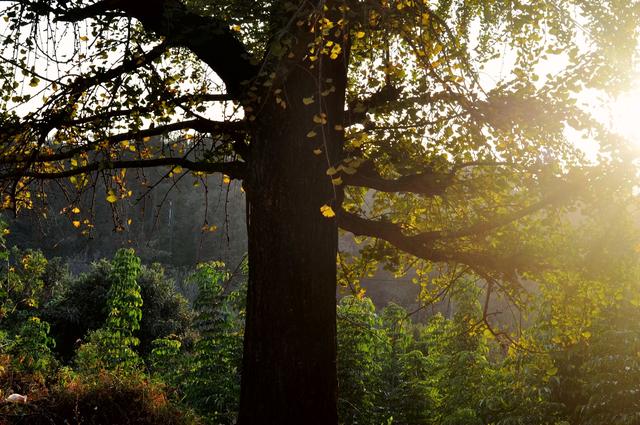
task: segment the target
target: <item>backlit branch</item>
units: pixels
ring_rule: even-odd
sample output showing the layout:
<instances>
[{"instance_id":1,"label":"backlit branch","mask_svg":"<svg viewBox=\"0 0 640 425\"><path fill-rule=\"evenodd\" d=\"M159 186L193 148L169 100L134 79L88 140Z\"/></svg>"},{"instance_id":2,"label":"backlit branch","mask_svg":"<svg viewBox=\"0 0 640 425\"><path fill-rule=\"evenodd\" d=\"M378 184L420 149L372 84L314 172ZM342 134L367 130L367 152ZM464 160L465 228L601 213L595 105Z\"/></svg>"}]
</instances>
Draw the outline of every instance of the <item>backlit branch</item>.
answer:
<instances>
[{"instance_id":1,"label":"backlit branch","mask_svg":"<svg viewBox=\"0 0 640 425\"><path fill-rule=\"evenodd\" d=\"M430 196L441 195L453 183L453 174L445 173L439 173L429 169L419 173L400 177L396 179L385 179L376 171L372 164L366 163L360 167L356 173L351 175L345 174L342 177L345 184L349 186L364 187L384 192L408 192Z\"/></svg>"},{"instance_id":2,"label":"backlit branch","mask_svg":"<svg viewBox=\"0 0 640 425\"><path fill-rule=\"evenodd\" d=\"M41 180L48 180L61 179L97 171L123 169L149 168L163 166L181 167L196 172L201 172L209 174L214 173L223 173L233 178L242 179L245 173L245 163L239 161L210 163L202 161L193 161L180 157L167 157L165 158L159 158L140 160L99 161L71 169L62 171L45 172L35 171L12 171L0 175L0 180L6 180L26 177Z\"/></svg>"},{"instance_id":3,"label":"backlit branch","mask_svg":"<svg viewBox=\"0 0 640 425\"><path fill-rule=\"evenodd\" d=\"M162 135L174 131L190 129L203 133L220 134L236 134L243 131L244 125L243 121L219 122L201 119L189 120L146 129L142 130L117 134L78 146L71 147L67 150L50 154L38 154L32 157L30 162L35 163L58 161L72 158L79 154L92 151L98 146L104 143L113 144L130 140L139 140L148 137ZM0 156L1 162L5 164L20 163L25 159L13 156Z\"/></svg>"},{"instance_id":4,"label":"backlit branch","mask_svg":"<svg viewBox=\"0 0 640 425\"><path fill-rule=\"evenodd\" d=\"M431 261L442 262L458 262L482 270L496 270L505 273L510 273L524 266L531 265L532 259L518 253L514 253L499 257L491 253L480 251L461 250L456 248L447 248L446 243L458 239L473 236L481 236L489 232L512 223L555 204L572 199L586 185L579 179L575 181L559 183L556 189L540 200L518 210L482 221L462 229L450 231L432 231L409 235L405 233L405 229L399 224L386 221L366 219L358 215L342 209L338 215L338 223L341 228L356 235L378 238L388 242L405 252Z\"/></svg>"},{"instance_id":5,"label":"backlit branch","mask_svg":"<svg viewBox=\"0 0 640 425\"><path fill-rule=\"evenodd\" d=\"M481 221L462 229L447 231L446 230L425 232L413 235L405 235L401 226L390 222L368 220L343 210L341 217L340 226L344 229L356 234L377 237L388 241L402 249L397 243L406 246L419 246L423 249L439 241L449 240L473 236L479 236L524 218L554 204L571 199L583 185L578 182L560 183L558 188L542 199L518 210ZM344 223L347 227L343 226L342 216L346 217Z\"/></svg>"},{"instance_id":6,"label":"backlit branch","mask_svg":"<svg viewBox=\"0 0 640 425\"><path fill-rule=\"evenodd\" d=\"M253 79L257 73L257 67L253 65L250 56L245 47L232 32L227 22L211 17L201 16L191 11L179 0L102 0L92 5L67 11L57 17L58 21L75 22L95 17L111 12L116 12L138 19L145 28L164 37L167 44L171 46L188 48L213 69L225 83L229 93L239 99L244 91L243 82Z\"/></svg>"},{"instance_id":7,"label":"backlit branch","mask_svg":"<svg viewBox=\"0 0 640 425\"><path fill-rule=\"evenodd\" d=\"M415 236L405 235L401 226L390 222L369 220L361 217L356 214L341 210L338 215L338 224L343 229L359 236L366 236L385 240L401 250L417 257L436 262L451 262L465 264L475 269L496 271L501 273L506 277L511 277L515 270L530 267L535 260L529 256L518 253L511 253L504 256L489 252L472 250L462 250L437 246L436 240L426 240L420 235Z\"/></svg>"}]
</instances>

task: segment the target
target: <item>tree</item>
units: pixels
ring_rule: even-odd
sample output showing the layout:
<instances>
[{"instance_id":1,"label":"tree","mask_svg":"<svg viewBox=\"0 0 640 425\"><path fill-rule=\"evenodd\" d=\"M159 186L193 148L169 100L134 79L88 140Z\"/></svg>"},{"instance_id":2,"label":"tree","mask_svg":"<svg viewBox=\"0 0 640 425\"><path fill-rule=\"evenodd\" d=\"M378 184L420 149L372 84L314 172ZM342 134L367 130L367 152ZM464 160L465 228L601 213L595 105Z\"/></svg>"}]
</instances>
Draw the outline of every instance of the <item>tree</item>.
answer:
<instances>
[{"instance_id":1,"label":"tree","mask_svg":"<svg viewBox=\"0 0 640 425\"><path fill-rule=\"evenodd\" d=\"M138 364L139 360L132 347L139 345L139 339L134 335L135 331L139 330L142 317L142 306L143 302L137 279L140 272L140 260L131 249L120 249L113 258L111 277L112 284L108 292L107 303L108 315L100 336L97 338L99 342L98 346L100 353L108 367L114 369L118 368L127 369Z\"/></svg>"},{"instance_id":2,"label":"tree","mask_svg":"<svg viewBox=\"0 0 640 425\"><path fill-rule=\"evenodd\" d=\"M517 290L520 275L557 266L558 258L544 255L563 216L553 211L594 193L588 189L631 174L612 172L625 159L626 147L576 104L576 94L587 87L610 92L625 85L636 38L637 4L629 2L517 2L385 0L244 1L236 0L97 0L12 0L4 9L7 31L3 38L0 185L4 207L15 210L46 203L40 182L58 181L71 198L90 195L100 181L117 218L122 216L124 200L132 196L125 184L125 172L163 166L169 179L218 172L242 181L247 196L249 280L239 424L336 424L336 259L339 227L354 234L377 239L362 251L400 270L411 263L424 277L433 264L459 265L491 282L488 291L501 288L511 297ZM564 133L568 126L601 142L600 166L592 166ZM92 223L71 205L65 211L72 225L90 233ZM502 79L487 87L481 68L502 61ZM544 78L541 68L555 60L566 65ZM160 144L148 137L166 135Z\"/></svg>"}]
</instances>

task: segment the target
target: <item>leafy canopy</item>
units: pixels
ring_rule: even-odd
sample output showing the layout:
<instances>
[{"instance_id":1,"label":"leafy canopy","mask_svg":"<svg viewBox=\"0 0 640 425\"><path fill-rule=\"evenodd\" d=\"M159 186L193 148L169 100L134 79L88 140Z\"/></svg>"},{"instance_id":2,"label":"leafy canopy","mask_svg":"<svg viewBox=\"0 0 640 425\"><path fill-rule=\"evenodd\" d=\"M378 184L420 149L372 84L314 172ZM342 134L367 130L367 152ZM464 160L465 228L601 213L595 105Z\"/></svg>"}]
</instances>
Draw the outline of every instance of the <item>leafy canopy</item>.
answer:
<instances>
[{"instance_id":1,"label":"leafy canopy","mask_svg":"<svg viewBox=\"0 0 640 425\"><path fill-rule=\"evenodd\" d=\"M380 239L364 248L365 260L381 260L398 273L410 265L425 277L437 262L475 273L487 280L519 282L519 275L554 268L564 257L553 256L568 239L556 230L566 221L565 206L586 204L604 195L618 203L628 199L633 175L629 148L577 102L584 90L615 92L627 86L636 42L639 7L636 2L601 1L519 2L389 0L265 1L151 1L13 0L5 5L0 70L4 78L0 98L0 191L4 208L16 210L46 203L45 181L63 180L71 202L105 184L105 200L123 215L125 201L134 195L125 183L126 170L135 169L143 180L146 167L163 167L167 178L183 178L188 171L195 179L216 171L241 180L254 165L260 140L253 137L265 122L297 110L311 111L304 143L326 166L326 175L336 189L334 201L318 200L318 212L356 235ZM590 162L567 135L583 134L600 146L597 163ZM287 84L295 69L305 69L319 90L304 93ZM65 212L73 226L91 232L90 211L76 212L72 205ZM326 104L338 91L346 97L344 108L328 110ZM346 261L351 285L360 277L361 262ZM334 64L345 64L347 86L339 85L341 68ZM485 77L498 67L494 80Z\"/></svg>"}]
</instances>

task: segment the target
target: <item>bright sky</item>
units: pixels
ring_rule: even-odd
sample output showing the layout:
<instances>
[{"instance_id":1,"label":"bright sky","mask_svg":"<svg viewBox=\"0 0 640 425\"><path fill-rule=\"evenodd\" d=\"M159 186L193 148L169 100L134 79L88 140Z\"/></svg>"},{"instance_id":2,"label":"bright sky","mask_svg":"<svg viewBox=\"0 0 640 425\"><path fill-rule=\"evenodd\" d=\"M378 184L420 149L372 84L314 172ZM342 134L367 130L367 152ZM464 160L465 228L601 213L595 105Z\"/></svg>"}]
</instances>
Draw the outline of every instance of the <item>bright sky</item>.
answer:
<instances>
[{"instance_id":1,"label":"bright sky","mask_svg":"<svg viewBox=\"0 0 640 425\"><path fill-rule=\"evenodd\" d=\"M632 90L620 96L615 103L610 105L608 118L612 128L613 128L623 136L631 141L640 147L640 80L638 80Z\"/></svg>"}]
</instances>

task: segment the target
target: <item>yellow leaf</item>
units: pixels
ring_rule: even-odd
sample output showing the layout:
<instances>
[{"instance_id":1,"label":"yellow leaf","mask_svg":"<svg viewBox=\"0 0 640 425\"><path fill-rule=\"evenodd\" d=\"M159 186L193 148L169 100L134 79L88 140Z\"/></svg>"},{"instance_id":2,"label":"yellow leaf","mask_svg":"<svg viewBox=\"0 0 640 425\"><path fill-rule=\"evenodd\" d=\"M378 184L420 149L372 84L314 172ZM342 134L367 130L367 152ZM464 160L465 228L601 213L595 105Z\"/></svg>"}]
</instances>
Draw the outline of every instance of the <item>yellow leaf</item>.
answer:
<instances>
[{"instance_id":1,"label":"yellow leaf","mask_svg":"<svg viewBox=\"0 0 640 425\"><path fill-rule=\"evenodd\" d=\"M366 289L365 288L361 288L358 292L356 296L359 299L364 299L366 293Z\"/></svg>"},{"instance_id":2,"label":"yellow leaf","mask_svg":"<svg viewBox=\"0 0 640 425\"><path fill-rule=\"evenodd\" d=\"M365 32L363 31L360 31L356 32L356 38L360 39L364 37L365 36Z\"/></svg>"},{"instance_id":3,"label":"yellow leaf","mask_svg":"<svg viewBox=\"0 0 640 425\"><path fill-rule=\"evenodd\" d=\"M74 207L72 210L72 211L74 214L78 214L80 213L80 209L78 207Z\"/></svg>"},{"instance_id":4,"label":"yellow leaf","mask_svg":"<svg viewBox=\"0 0 640 425\"><path fill-rule=\"evenodd\" d=\"M310 97L306 97L302 100L304 105L309 105L315 102L312 96Z\"/></svg>"},{"instance_id":5,"label":"yellow leaf","mask_svg":"<svg viewBox=\"0 0 640 425\"><path fill-rule=\"evenodd\" d=\"M127 221L127 224L130 225L132 224L132 220L130 217Z\"/></svg>"},{"instance_id":6,"label":"yellow leaf","mask_svg":"<svg viewBox=\"0 0 640 425\"><path fill-rule=\"evenodd\" d=\"M324 204L320 209L321 212L324 217L330 218L335 217L335 213L331 207L330 205Z\"/></svg>"},{"instance_id":7,"label":"yellow leaf","mask_svg":"<svg viewBox=\"0 0 640 425\"><path fill-rule=\"evenodd\" d=\"M75 219L72 223L74 227L79 228L81 224L81 222L76 220Z\"/></svg>"},{"instance_id":8,"label":"yellow leaf","mask_svg":"<svg viewBox=\"0 0 640 425\"><path fill-rule=\"evenodd\" d=\"M181 173L183 170L181 166L179 165L178 165L174 167L172 171L177 174Z\"/></svg>"},{"instance_id":9,"label":"yellow leaf","mask_svg":"<svg viewBox=\"0 0 640 425\"><path fill-rule=\"evenodd\" d=\"M117 202L118 198L117 197L113 192L114 191L109 191L109 193L107 197L106 198L107 202L112 203L113 203Z\"/></svg>"},{"instance_id":10,"label":"yellow leaf","mask_svg":"<svg viewBox=\"0 0 640 425\"><path fill-rule=\"evenodd\" d=\"M337 172L337 170L333 167L329 167L331 168L327 169L326 173L328 176L332 176L336 174Z\"/></svg>"},{"instance_id":11,"label":"yellow leaf","mask_svg":"<svg viewBox=\"0 0 640 425\"><path fill-rule=\"evenodd\" d=\"M205 225L202 227L202 231L205 232L214 232L217 230L217 226L215 225Z\"/></svg>"},{"instance_id":12,"label":"yellow leaf","mask_svg":"<svg viewBox=\"0 0 640 425\"><path fill-rule=\"evenodd\" d=\"M343 182L341 177L339 175L337 178L333 178L332 180L332 184L336 186L338 186L342 184Z\"/></svg>"},{"instance_id":13,"label":"yellow leaf","mask_svg":"<svg viewBox=\"0 0 640 425\"><path fill-rule=\"evenodd\" d=\"M87 41L90 39L86 36L81 36L78 38L82 41Z\"/></svg>"},{"instance_id":14,"label":"yellow leaf","mask_svg":"<svg viewBox=\"0 0 640 425\"><path fill-rule=\"evenodd\" d=\"M229 184L231 181L230 176L229 176L225 174L224 176L223 174L223 183L225 184Z\"/></svg>"},{"instance_id":15,"label":"yellow leaf","mask_svg":"<svg viewBox=\"0 0 640 425\"><path fill-rule=\"evenodd\" d=\"M338 44L334 44L331 50L330 58L333 59L338 59L336 58L340 55L341 51L342 50L340 45Z\"/></svg>"},{"instance_id":16,"label":"yellow leaf","mask_svg":"<svg viewBox=\"0 0 640 425\"><path fill-rule=\"evenodd\" d=\"M320 149L316 149L312 152L316 155L320 155L322 152L322 150Z\"/></svg>"},{"instance_id":17,"label":"yellow leaf","mask_svg":"<svg viewBox=\"0 0 640 425\"><path fill-rule=\"evenodd\" d=\"M78 164L77 160L72 158L71 160L70 158L70 163L73 167L77 167L78 165Z\"/></svg>"},{"instance_id":18,"label":"yellow leaf","mask_svg":"<svg viewBox=\"0 0 640 425\"><path fill-rule=\"evenodd\" d=\"M317 134L316 132L312 130L313 131L308 132L306 136L308 138L312 138L316 136Z\"/></svg>"},{"instance_id":19,"label":"yellow leaf","mask_svg":"<svg viewBox=\"0 0 640 425\"><path fill-rule=\"evenodd\" d=\"M313 120L314 123L319 124L325 124L327 123L326 114L323 113L319 115L314 115Z\"/></svg>"}]
</instances>

